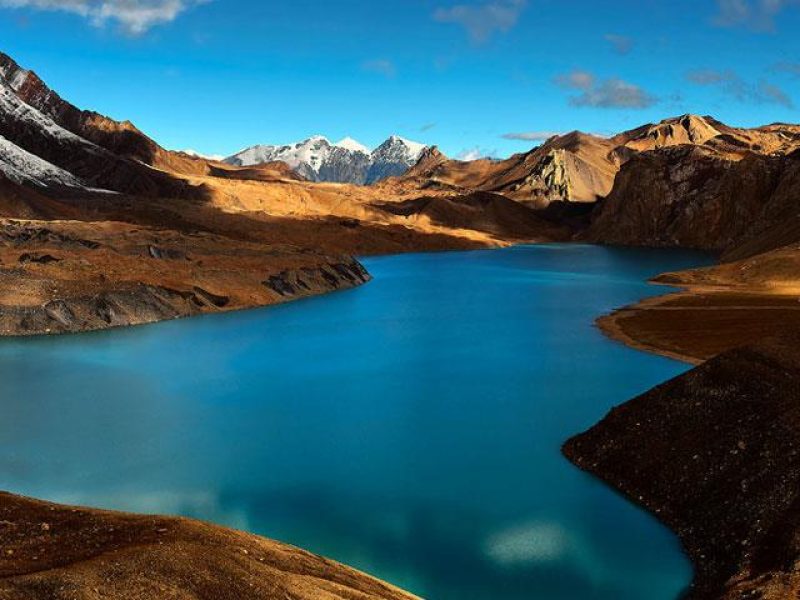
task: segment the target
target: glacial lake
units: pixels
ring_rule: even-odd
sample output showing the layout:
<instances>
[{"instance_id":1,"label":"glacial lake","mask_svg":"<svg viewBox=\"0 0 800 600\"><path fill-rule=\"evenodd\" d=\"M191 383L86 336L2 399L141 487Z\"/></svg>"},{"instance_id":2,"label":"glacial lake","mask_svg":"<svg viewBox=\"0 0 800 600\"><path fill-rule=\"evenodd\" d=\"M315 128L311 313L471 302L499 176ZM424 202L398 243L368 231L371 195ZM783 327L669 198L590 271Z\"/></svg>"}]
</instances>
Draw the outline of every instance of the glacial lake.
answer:
<instances>
[{"instance_id":1,"label":"glacial lake","mask_svg":"<svg viewBox=\"0 0 800 600\"><path fill-rule=\"evenodd\" d=\"M391 256L363 260L376 280L360 288L275 307L77 336L0 341L0 489L56 501L143 512L182 514L262 534L345 562L432 600L614 599L675 600L690 581L691 571L675 537L655 520L567 462L559 452L564 440L596 423L612 407L687 369L687 365L632 350L605 338L592 324L597 315L664 290L644 282L660 272L710 263L709 257L687 252L615 249L577 245L545 245L486 251Z\"/></svg>"}]
</instances>

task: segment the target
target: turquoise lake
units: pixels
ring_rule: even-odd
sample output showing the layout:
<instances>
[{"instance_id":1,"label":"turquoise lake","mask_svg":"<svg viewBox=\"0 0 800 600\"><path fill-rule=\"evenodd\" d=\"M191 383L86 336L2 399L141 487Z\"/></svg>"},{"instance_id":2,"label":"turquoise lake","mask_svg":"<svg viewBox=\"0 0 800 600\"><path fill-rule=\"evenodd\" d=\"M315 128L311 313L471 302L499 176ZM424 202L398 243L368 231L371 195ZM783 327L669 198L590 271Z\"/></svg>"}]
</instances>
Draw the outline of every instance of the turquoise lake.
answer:
<instances>
[{"instance_id":1,"label":"turquoise lake","mask_svg":"<svg viewBox=\"0 0 800 600\"><path fill-rule=\"evenodd\" d=\"M598 315L664 290L644 282L660 272L709 263L710 258L690 252L615 249L577 245L545 245L486 251L390 256L362 261L376 279L361 288L269 308L75 336L0 341L0 489L57 501L136 511L181 514L240 528L303 547L357 567L432 600L612 599L675 600L689 583L692 573L675 537L655 520L567 462L559 452L564 440L596 423L612 407L689 368L681 363L631 350L604 337L592 323Z\"/></svg>"}]
</instances>

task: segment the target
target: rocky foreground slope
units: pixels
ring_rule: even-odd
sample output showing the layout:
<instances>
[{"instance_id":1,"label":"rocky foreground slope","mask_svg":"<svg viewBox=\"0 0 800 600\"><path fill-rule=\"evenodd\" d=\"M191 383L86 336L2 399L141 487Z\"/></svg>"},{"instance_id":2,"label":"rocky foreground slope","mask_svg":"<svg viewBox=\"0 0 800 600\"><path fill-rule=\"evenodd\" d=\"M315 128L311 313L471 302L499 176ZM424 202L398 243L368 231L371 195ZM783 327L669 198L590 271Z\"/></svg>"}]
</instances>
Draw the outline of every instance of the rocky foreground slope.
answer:
<instances>
[{"instance_id":1,"label":"rocky foreground slope","mask_svg":"<svg viewBox=\"0 0 800 600\"><path fill-rule=\"evenodd\" d=\"M797 336L761 341L751 346L729 351L612 411L601 423L565 444L565 455L581 468L600 477L651 512L677 532L695 565L695 576L689 600L727 600L740 599L783 600L800 596L800 415L800 347Z\"/></svg>"},{"instance_id":2,"label":"rocky foreground slope","mask_svg":"<svg viewBox=\"0 0 800 600\"><path fill-rule=\"evenodd\" d=\"M0 493L0 597L4 600L99 600L106 597L121 600L139 600L145 598L180 598L184 600L234 599L273 600L413 600L413 596L347 567L289 546L254 536L186 519L141 516L56 505Z\"/></svg>"}]
</instances>

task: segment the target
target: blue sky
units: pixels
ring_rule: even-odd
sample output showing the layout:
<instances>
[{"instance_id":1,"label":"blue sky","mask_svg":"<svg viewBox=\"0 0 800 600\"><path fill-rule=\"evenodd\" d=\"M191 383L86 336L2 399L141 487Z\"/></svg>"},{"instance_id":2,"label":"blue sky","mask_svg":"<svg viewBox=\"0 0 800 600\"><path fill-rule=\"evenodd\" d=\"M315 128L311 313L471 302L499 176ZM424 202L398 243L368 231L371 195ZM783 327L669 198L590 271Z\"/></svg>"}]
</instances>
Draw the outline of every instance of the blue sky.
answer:
<instances>
[{"instance_id":1,"label":"blue sky","mask_svg":"<svg viewBox=\"0 0 800 600\"><path fill-rule=\"evenodd\" d=\"M800 122L800 0L326 0L0 0L0 48L39 74L68 100L119 119L129 119L167 148L227 154L256 143L285 143L321 133L334 140L349 135L372 147L393 133L437 145L450 156L483 154L501 156L529 149L545 134L575 129L605 134L685 112L711 114L731 124L749 126L777 121Z\"/></svg>"}]
</instances>

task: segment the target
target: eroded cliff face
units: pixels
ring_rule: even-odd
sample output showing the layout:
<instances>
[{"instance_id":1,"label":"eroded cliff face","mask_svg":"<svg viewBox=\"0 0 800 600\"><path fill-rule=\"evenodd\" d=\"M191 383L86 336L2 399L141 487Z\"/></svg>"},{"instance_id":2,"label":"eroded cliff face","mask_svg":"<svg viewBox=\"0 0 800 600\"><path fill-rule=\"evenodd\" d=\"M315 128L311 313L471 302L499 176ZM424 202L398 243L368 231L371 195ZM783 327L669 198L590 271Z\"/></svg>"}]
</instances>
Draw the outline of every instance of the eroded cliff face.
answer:
<instances>
[{"instance_id":1,"label":"eroded cliff face","mask_svg":"<svg viewBox=\"0 0 800 600\"><path fill-rule=\"evenodd\" d=\"M800 206L797 201L800 190L800 155L796 153L786 156L765 156L750 154L738 161L732 161L707 148L692 146L679 146L647 152L633 157L623 166L608 197L597 209L587 237L591 241L610 244L684 247L735 253L738 247L749 246L752 253L768 250L800 238Z\"/></svg>"}]
</instances>

